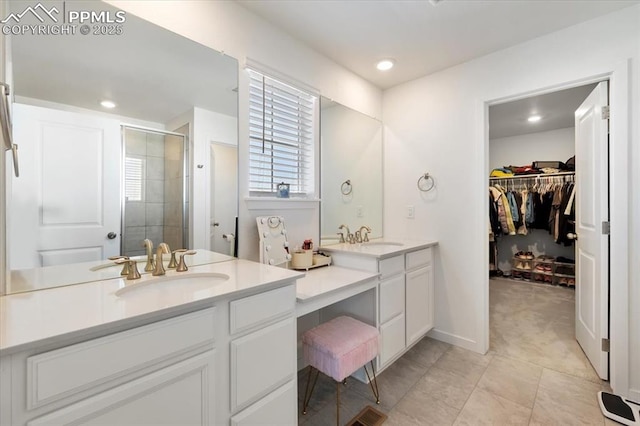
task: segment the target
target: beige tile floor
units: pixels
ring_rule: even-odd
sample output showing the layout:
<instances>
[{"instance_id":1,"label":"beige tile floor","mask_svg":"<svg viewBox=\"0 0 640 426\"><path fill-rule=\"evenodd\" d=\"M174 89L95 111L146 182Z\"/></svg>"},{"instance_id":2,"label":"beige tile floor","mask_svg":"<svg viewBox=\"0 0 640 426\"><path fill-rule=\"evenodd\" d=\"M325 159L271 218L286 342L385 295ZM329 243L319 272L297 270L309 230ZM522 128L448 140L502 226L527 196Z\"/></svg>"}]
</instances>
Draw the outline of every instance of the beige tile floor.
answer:
<instances>
[{"instance_id":1,"label":"beige tile floor","mask_svg":"<svg viewBox=\"0 0 640 426\"><path fill-rule=\"evenodd\" d=\"M390 416L384 425L611 425L617 424L602 417L595 395L599 389L609 389L608 384L599 380L574 338L574 290L566 288L492 278L490 282L490 316L491 336L489 353L482 355L426 337L378 377L382 404L376 407ZM335 425L335 382L321 375L306 416L299 414L299 425ZM367 405L376 406L369 386L350 378L341 391L341 420L343 425ZM300 407L306 381L306 369L299 376Z\"/></svg>"}]
</instances>

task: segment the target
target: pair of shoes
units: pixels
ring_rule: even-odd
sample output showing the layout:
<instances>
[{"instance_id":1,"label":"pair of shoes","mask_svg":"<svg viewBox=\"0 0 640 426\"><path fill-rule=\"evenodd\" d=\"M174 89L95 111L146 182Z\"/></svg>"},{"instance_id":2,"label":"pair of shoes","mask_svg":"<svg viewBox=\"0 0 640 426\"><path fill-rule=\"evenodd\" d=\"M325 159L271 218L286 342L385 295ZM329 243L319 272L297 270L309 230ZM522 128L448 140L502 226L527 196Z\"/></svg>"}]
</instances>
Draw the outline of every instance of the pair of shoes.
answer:
<instances>
[{"instance_id":1,"label":"pair of shoes","mask_svg":"<svg viewBox=\"0 0 640 426\"><path fill-rule=\"evenodd\" d=\"M568 283L568 282L567 278L563 277L559 277L561 278L559 279L558 284L563 285L567 285Z\"/></svg>"},{"instance_id":2,"label":"pair of shoes","mask_svg":"<svg viewBox=\"0 0 640 426\"><path fill-rule=\"evenodd\" d=\"M567 281L567 285L575 286L575 279L573 278L568 278Z\"/></svg>"},{"instance_id":3,"label":"pair of shoes","mask_svg":"<svg viewBox=\"0 0 640 426\"><path fill-rule=\"evenodd\" d=\"M519 251L513 256L519 259L526 260L533 260L534 258L533 254L534 253L530 252Z\"/></svg>"},{"instance_id":4,"label":"pair of shoes","mask_svg":"<svg viewBox=\"0 0 640 426\"><path fill-rule=\"evenodd\" d=\"M527 270L531 270L531 266L530 262L523 262L524 266L523 269Z\"/></svg>"},{"instance_id":5,"label":"pair of shoes","mask_svg":"<svg viewBox=\"0 0 640 426\"><path fill-rule=\"evenodd\" d=\"M522 262L518 262L515 267L517 269L525 269L524 267L524 263Z\"/></svg>"}]
</instances>

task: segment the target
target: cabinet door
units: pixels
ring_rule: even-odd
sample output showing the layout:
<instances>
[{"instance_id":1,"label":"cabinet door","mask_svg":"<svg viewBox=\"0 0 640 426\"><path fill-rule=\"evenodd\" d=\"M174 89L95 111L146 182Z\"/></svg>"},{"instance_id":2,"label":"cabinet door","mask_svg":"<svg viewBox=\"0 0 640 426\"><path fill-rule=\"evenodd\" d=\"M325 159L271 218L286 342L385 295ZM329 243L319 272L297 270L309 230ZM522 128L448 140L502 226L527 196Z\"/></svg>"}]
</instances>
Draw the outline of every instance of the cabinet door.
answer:
<instances>
[{"instance_id":1,"label":"cabinet door","mask_svg":"<svg viewBox=\"0 0 640 426\"><path fill-rule=\"evenodd\" d=\"M381 339L380 360L381 366L382 368L404 350L405 346L405 314L400 314L380 326Z\"/></svg>"},{"instance_id":2,"label":"cabinet door","mask_svg":"<svg viewBox=\"0 0 640 426\"><path fill-rule=\"evenodd\" d=\"M264 425L293 425L297 424L297 396L296 381L292 380L278 389L272 392L262 399L247 408L231 418L231 426L241 426L261 424Z\"/></svg>"},{"instance_id":3,"label":"cabinet door","mask_svg":"<svg viewBox=\"0 0 640 426\"><path fill-rule=\"evenodd\" d=\"M379 297L380 313L379 323L384 323L396 316L404 312L405 306L405 278L404 274L402 274L388 279L380 281L380 295Z\"/></svg>"},{"instance_id":4,"label":"cabinet door","mask_svg":"<svg viewBox=\"0 0 640 426\"><path fill-rule=\"evenodd\" d=\"M407 345L411 345L426 334L434 325L434 305L433 266L429 265L406 274L406 333Z\"/></svg>"},{"instance_id":5,"label":"cabinet door","mask_svg":"<svg viewBox=\"0 0 640 426\"><path fill-rule=\"evenodd\" d=\"M28 426L61 425L71 424L76 425L209 425L214 424L214 351L208 351L140 378L31 421L27 423Z\"/></svg>"}]
</instances>

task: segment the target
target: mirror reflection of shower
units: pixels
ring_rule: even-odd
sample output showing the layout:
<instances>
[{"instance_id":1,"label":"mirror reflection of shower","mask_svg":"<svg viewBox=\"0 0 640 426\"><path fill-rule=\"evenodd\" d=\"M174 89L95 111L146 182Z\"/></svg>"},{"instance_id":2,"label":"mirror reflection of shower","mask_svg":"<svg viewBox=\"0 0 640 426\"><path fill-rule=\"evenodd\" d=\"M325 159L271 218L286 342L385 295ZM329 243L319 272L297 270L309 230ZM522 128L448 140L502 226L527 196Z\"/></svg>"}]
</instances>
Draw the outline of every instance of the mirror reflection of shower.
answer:
<instances>
[{"instance_id":1,"label":"mirror reflection of shower","mask_svg":"<svg viewBox=\"0 0 640 426\"><path fill-rule=\"evenodd\" d=\"M156 246L162 242L168 243L171 249L188 248L188 169L187 165L188 153L187 137L183 134L128 126L123 126L123 167L124 185L123 189L121 254L128 256L144 255L145 251L142 243L144 239L150 239Z\"/></svg>"}]
</instances>

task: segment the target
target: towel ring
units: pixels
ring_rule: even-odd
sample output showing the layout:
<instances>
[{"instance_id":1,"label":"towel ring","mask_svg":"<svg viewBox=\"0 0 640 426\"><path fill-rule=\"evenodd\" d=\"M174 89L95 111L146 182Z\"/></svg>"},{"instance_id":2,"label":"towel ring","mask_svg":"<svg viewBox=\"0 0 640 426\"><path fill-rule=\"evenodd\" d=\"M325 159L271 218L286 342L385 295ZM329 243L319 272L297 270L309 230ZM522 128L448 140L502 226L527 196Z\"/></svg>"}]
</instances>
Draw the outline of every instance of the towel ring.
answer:
<instances>
[{"instance_id":1,"label":"towel ring","mask_svg":"<svg viewBox=\"0 0 640 426\"><path fill-rule=\"evenodd\" d=\"M424 174L420 176L417 182L417 186L419 190L423 192L427 192L431 190L435 185L435 183L433 177L428 173L424 173Z\"/></svg>"},{"instance_id":2,"label":"towel ring","mask_svg":"<svg viewBox=\"0 0 640 426\"><path fill-rule=\"evenodd\" d=\"M352 187L350 180L346 180L346 181L342 183L341 188L341 192L343 195L347 195L351 194L353 188Z\"/></svg>"}]
</instances>

